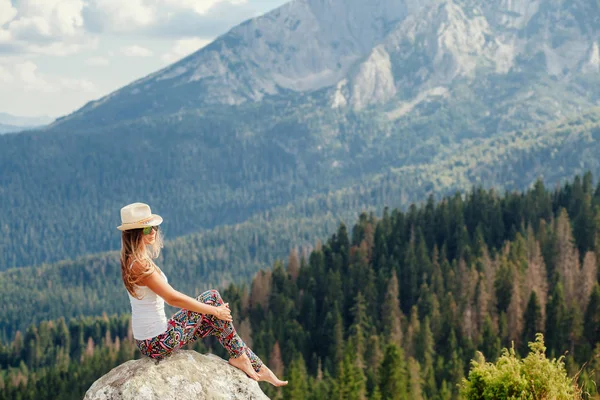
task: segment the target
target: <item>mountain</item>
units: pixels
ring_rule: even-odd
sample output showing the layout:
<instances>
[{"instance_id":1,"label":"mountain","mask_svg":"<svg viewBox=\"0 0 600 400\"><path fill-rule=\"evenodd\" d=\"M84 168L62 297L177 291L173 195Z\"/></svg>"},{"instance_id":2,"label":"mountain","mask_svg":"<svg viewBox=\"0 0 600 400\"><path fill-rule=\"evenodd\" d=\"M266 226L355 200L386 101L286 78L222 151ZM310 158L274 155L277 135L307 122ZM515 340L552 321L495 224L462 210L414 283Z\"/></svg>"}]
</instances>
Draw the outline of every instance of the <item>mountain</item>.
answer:
<instances>
[{"instance_id":1,"label":"mountain","mask_svg":"<svg viewBox=\"0 0 600 400\"><path fill-rule=\"evenodd\" d=\"M10 125L24 127L29 127L46 125L52 122L55 119L47 116L28 117L18 116L0 112L0 124Z\"/></svg>"},{"instance_id":2,"label":"mountain","mask_svg":"<svg viewBox=\"0 0 600 400\"><path fill-rule=\"evenodd\" d=\"M0 112L0 134L16 132L31 129L51 123L55 119L48 117L22 117Z\"/></svg>"},{"instance_id":3,"label":"mountain","mask_svg":"<svg viewBox=\"0 0 600 400\"><path fill-rule=\"evenodd\" d=\"M506 0L491 4L481 1L298 0L239 25L203 49L166 68L137 81L54 122L43 131L0 137L0 210L3 214L0 269L49 262L89 253L118 248L118 209L132 201L145 201L164 217L169 235L173 237L266 216L280 208L288 210L287 218L308 218L357 212L376 198L396 206L418 200L439 188L446 190L475 183L524 189L541 176L556 182L588 169L597 175L600 169L592 150L597 147L597 108L600 103L599 4L581 1ZM580 119L573 135L549 127ZM381 196L382 187L401 198ZM575 160L556 157L557 153L575 155Z\"/></svg>"},{"instance_id":4,"label":"mountain","mask_svg":"<svg viewBox=\"0 0 600 400\"><path fill-rule=\"evenodd\" d=\"M27 128L11 125L4 124L0 124L0 134L10 133L15 132L17 132L31 128L32 127Z\"/></svg>"},{"instance_id":5,"label":"mountain","mask_svg":"<svg viewBox=\"0 0 600 400\"><path fill-rule=\"evenodd\" d=\"M482 195L482 187L494 188L489 192L492 197L505 196L502 222L495 221L494 226L504 226L506 234L514 234L521 226L522 220L513 218L515 202L524 201L523 209L529 212L539 211L515 189L529 186L525 196L537 196L544 186L552 187L554 182L564 181L570 170L581 175L558 192L549 195L553 200L552 211L566 206L577 230L582 226L576 216L583 201L565 201L572 194L583 195L572 187L592 179L584 172L600 169L600 161L594 155L600 153L600 109L580 117L546 125L544 129L519 132L448 149L448 154L425 166L399 168L329 193L316 195L289 205L271 208L268 212L231 226L224 226L166 241L159 263L172 282L176 282L185 293L198 293L211 288L247 283L260 269L268 269L278 260L286 260L292 248L300 249L299 256L312 249L318 240L325 241L343 221L346 225L350 236L355 235L351 227L360 216L357 209L381 217L385 206L406 208L412 213L419 207L433 208L434 202L471 201L469 214L483 213L489 216L489 210L474 198ZM5 341L19 329L23 330L37 320L100 314L126 312L128 305L122 285L117 251L89 255L56 263L0 271L0 303L15 305L0 310L0 341ZM593 190L585 183L586 191L594 191L593 201L600 204L600 184ZM420 199L415 209L410 202L415 198ZM475 227L472 220L468 230L472 233ZM496 246L502 247L503 240L497 240ZM544 176L544 181L535 181L538 176ZM472 182L481 186L472 190ZM172 225L169 220L161 226Z\"/></svg>"},{"instance_id":6,"label":"mountain","mask_svg":"<svg viewBox=\"0 0 600 400\"><path fill-rule=\"evenodd\" d=\"M237 105L249 102L258 102L273 96L286 96L319 92L316 97L325 98L328 107L362 109L374 105L391 103L398 106L395 116L428 98L452 95L451 86L464 78L472 82L484 75L529 79L538 82L544 77L577 85L577 76L600 73L600 10L597 2L573 0L504 0L492 3L474 0L380 1L353 0L305 0L291 2L263 16L245 22L192 55L97 101L91 102L80 110L58 122L58 126L73 120L113 122L149 116L153 113L167 114L204 108L209 105ZM598 92L587 91L589 96L597 101Z\"/></svg>"}]
</instances>

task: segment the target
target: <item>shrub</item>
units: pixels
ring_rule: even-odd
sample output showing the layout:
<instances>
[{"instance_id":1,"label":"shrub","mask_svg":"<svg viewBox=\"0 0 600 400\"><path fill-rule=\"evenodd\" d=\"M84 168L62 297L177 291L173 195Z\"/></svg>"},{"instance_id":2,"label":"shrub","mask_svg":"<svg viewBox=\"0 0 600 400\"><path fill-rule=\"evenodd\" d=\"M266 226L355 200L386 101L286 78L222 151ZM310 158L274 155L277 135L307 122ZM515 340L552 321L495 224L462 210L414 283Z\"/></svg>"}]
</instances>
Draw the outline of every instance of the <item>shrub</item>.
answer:
<instances>
[{"instance_id":1,"label":"shrub","mask_svg":"<svg viewBox=\"0 0 600 400\"><path fill-rule=\"evenodd\" d=\"M495 364L486 362L482 353L478 351L476 359L472 361L472 366L467 379L463 378L461 386L461 394L468 400L506 399L555 400L563 400L581 399L581 391L574 382L567 375L562 357L550 360L546 356L543 334L537 333L535 342L530 342L528 347L532 350L527 357L523 359L517 358L514 348L508 349L503 349L502 354Z\"/></svg>"}]
</instances>

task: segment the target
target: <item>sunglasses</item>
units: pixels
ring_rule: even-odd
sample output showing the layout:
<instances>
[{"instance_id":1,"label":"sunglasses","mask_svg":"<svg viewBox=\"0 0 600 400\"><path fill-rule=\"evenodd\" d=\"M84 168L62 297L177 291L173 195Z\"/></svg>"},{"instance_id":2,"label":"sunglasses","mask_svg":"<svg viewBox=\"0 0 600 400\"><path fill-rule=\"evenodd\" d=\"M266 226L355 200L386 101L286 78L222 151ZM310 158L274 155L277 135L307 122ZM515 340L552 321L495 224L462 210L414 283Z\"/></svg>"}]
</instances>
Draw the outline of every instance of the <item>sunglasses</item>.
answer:
<instances>
[{"instance_id":1,"label":"sunglasses","mask_svg":"<svg viewBox=\"0 0 600 400\"><path fill-rule=\"evenodd\" d=\"M159 227L157 226L148 226L144 228L143 229L143 234L146 235L150 234L152 231L153 230L158 231L159 229Z\"/></svg>"}]
</instances>

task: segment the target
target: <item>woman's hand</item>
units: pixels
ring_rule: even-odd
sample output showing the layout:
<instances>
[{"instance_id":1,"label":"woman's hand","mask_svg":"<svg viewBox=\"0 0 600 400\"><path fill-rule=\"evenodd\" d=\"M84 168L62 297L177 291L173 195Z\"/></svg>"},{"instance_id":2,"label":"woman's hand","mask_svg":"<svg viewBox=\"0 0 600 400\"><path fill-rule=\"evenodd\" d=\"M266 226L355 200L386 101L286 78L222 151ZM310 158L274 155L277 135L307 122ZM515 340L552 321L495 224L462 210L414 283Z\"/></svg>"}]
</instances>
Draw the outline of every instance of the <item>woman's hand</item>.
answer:
<instances>
[{"instance_id":1,"label":"woman's hand","mask_svg":"<svg viewBox=\"0 0 600 400\"><path fill-rule=\"evenodd\" d=\"M231 322L232 320L231 312L229 308L229 303L226 303L221 306L214 308L216 309L214 314L218 319Z\"/></svg>"}]
</instances>

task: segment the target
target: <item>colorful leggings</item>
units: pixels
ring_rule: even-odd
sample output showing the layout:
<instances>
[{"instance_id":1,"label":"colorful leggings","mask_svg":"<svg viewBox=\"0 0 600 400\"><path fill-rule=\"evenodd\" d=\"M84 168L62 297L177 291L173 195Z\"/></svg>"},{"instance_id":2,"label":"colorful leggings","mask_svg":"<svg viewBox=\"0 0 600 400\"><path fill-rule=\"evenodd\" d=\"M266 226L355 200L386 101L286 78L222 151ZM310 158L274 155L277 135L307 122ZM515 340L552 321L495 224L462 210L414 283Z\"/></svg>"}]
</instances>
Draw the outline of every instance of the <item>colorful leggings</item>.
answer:
<instances>
[{"instance_id":1,"label":"colorful leggings","mask_svg":"<svg viewBox=\"0 0 600 400\"><path fill-rule=\"evenodd\" d=\"M255 371L259 371L263 363L242 340L237 333L232 322L220 320L212 315L203 314L185 309L181 309L172 316L167 322L168 326L165 332L149 339L135 341L142 354L159 361L170 355L176 350L189 343L193 343L199 338L203 338L211 334L217 337L220 342L233 359L245 353L249 358ZM199 295L196 299L203 303L215 306L220 306L224 303L218 291L214 290L209 290Z\"/></svg>"}]
</instances>

